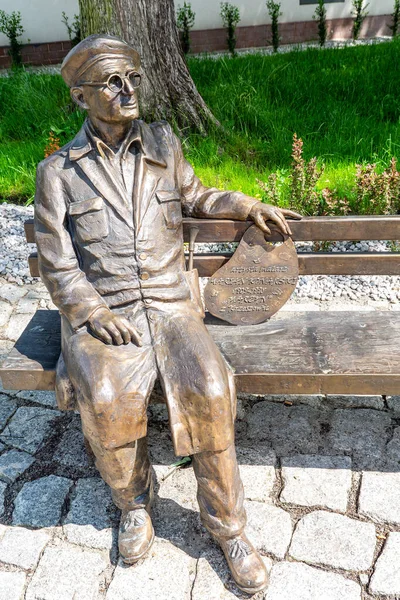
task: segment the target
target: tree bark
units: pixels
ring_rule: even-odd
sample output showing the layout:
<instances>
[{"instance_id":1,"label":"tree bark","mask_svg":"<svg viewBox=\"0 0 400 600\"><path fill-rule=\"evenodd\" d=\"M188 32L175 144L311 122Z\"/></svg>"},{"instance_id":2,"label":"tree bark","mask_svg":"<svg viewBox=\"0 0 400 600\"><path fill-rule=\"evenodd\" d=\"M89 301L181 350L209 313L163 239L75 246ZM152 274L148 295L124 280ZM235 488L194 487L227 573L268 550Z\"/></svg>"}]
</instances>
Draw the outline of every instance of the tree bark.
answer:
<instances>
[{"instance_id":1,"label":"tree bark","mask_svg":"<svg viewBox=\"0 0 400 600\"><path fill-rule=\"evenodd\" d=\"M141 115L148 121L163 119L175 122L181 130L191 128L204 133L209 125L218 123L198 92L189 72L180 43L175 17L174 0L79 0L83 38L94 33L107 33L120 36L137 50L141 56L143 77L140 92Z\"/></svg>"}]
</instances>

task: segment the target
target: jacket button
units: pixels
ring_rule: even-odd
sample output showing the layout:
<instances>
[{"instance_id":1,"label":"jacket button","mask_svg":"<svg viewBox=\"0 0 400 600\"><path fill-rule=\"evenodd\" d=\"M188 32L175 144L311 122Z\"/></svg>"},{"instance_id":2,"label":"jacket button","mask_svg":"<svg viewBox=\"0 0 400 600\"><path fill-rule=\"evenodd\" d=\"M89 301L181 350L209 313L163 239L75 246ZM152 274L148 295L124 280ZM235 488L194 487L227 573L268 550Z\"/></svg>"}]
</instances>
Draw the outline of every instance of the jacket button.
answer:
<instances>
[{"instance_id":1,"label":"jacket button","mask_svg":"<svg viewBox=\"0 0 400 600\"><path fill-rule=\"evenodd\" d=\"M149 305L154 301L150 298L146 298L145 300L144 298L144 303L147 305Z\"/></svg>"},{"instance_id":2,"label":"jacket button","mask_svg":"<svg viewBox=\"0 0 400 600\"><path fill-rule=\"evenodd\" d=\"M140 253L139 255L139 259L142 260L146 260L147 258L147 254L145 253Z\"/></svg>"},{"instance_id":3,"label":"jacket button","mask_svg":"<svg viewBox=\"0 0 400 600\"><path fill-rule=\"evenodd\" d=\"M148 280L150 276L149 273L145 272L143 272L140 276L141 280Z\"/></svg>"}]
</instances>

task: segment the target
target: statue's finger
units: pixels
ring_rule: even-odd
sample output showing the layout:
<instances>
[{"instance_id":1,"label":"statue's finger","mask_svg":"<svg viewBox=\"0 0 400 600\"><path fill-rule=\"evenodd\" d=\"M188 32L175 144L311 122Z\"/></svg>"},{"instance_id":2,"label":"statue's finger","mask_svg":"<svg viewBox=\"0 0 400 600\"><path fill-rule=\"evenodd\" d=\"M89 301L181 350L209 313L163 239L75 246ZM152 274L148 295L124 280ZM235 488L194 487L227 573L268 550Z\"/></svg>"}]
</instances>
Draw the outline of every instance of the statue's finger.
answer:
<instances>
[{"instance_id":1,"label":"statue's finger","mask_svg":"<svg viewBox=\"0 0 400 600\"><path fill-rule=\"evenodd\" d=\"M123 339L119 330L113 323L109 323L105 328L106 330L112 337L113 342L118 346L123 344Z\"/></svg>"},{"instance_id":2,"label":"statue's finger","mask_svg":"<svg viewBox=\"0 0 400 600\"><path fill-rule=\"evenodd\" d=\"M283 214L288 217L290 217L301 220L304 217L298 213L294 211L287 209L280 209Z\"/></svg>"},{"instance_id":3,"label":"statue's finger","mask_svg":"<svg viewBox=\"0 0 400 600\"><path fill-rule=\"evenodd\" d=\"M257 214L257 215L255 218L255 222L258 227L264 232L268 235L272 234L271 233L271 232L267 225L266 225L264 220L261 214Z\"/></svg>"},{"instance_id":4,"label":"statue's finger","mask_svg":"<svg viewBox=\"0 0 400 600\"><path fill-rule=\"evenodd\" d=\"M98 338L106 344L108 345L112 345L113 341L111 335L102 327L101 326L98 330L97 327L94 332Z\"/></svg>"},{"instance_id":5,"label":"statue's finger","mask_svg":"<svg viewBox=\"0 0 400 600\"><path fill-rule=\"evenodd\" d=\"M276 213L271 214L270 219L271 220L277 225L281 232L285 235L291 235L291 232L289 227L283 216L280 215L279 212L274 212Z\"/></svg>"},{"instance_id":6,"label":"statue's finger","mask_svg":"<svg viewBox=\"0 0 400 600\"><path fill-rule=\"evenodd\" d=\"M141 337L142 334L135 328L133 326L129 326L130 337L132 342L136 344L137 346L141 347L143 344Z\"/></svg>"},{"instance_id":7,"label":"statue's finger","mask_svg":"<svg viewBox=\"0 0 400 600\"><path fill-rule=\"evenodd\" d=\"M126 319L122 317L123 318L118 318L118 320L114 321L114 324L118 329L122 337L123 341L125 345L129 344L131 341L131 335L129 329L129 321Z\"/></svg>"}]
</instances>

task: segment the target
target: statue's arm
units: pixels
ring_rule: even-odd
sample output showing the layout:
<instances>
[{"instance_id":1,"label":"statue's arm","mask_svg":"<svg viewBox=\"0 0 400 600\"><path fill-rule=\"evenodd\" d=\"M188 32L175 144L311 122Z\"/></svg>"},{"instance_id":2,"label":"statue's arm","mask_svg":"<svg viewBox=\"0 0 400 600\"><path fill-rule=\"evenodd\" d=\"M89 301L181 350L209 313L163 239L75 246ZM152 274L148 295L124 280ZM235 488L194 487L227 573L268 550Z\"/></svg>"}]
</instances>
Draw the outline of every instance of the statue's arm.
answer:
<instances>
[{"instance_id":1,"label":"statue's arm","mask_svg":"<svg viewBox=\"0 0 400 600\"><path fill-rule=\"evenodd\" d=\"M239 192L231 191L222 191L215 188L206 188L195 174L192 166L184 157L180 141L171 131L177 162L177 174L180 185L185 215L200 218L208 218L242 220L252 219L258 227L267 233L271 233L264 221L273 221L284 234L291 235L291 231L285 218L286 216L298 219L302 217L295 212L263 203L256 199Z\"/></svg>"},{"instance_id":2,"label":"statue's arm","mask_svg":"<svg viewBox=\"0 0 400 600\"><path fill-rule=\"evenodd\" d=\"M48 290L54 303L70 322L73 327L77 328L86 323L92 314L100 308L108 308L104 301L87 279L84 273L80 268L78 261L67 226L66 199L55 158L52 162L48 160L38 166L35 201L35 233L38 255L39 270L41 278Z\"/></svg>"}]
</instances>

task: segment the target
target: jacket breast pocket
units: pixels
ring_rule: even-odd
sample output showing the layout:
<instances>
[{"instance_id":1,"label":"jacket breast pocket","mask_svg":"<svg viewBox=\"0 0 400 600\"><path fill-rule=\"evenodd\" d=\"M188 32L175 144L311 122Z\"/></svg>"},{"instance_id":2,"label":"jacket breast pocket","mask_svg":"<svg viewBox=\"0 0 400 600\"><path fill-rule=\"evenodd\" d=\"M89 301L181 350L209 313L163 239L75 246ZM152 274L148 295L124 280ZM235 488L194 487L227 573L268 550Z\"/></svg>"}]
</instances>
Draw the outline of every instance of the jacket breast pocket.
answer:
<instances>
[{"instance_id":1,"label":"jacket breast pocket","mask_svg":"<svg viewBox=\"0 0 400 600\"><path fill-rule=\"evenodd\" d=\"M156 197L162 209L166 224L168 229L176 229L182 222L182 215L181 198L178 190L156 190Z\"/></svg>"},{"instance_id":2,"label":"jacket breast pocket","mask_svg":"<svg viewBox=\"0 0 400 600\"><path fill-rule=\"evenodd\" d=\"M100 197L93 197L82 201L70 203L68 211L73 223L77 238L80 242L93 242L100 241L108 235L109 231L109 225L106 212L104 206L104 200Z\"/></svg>"}]
</instances>

